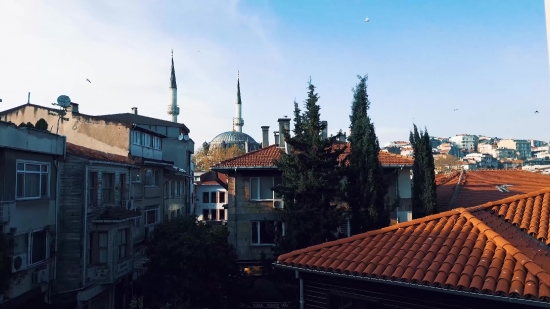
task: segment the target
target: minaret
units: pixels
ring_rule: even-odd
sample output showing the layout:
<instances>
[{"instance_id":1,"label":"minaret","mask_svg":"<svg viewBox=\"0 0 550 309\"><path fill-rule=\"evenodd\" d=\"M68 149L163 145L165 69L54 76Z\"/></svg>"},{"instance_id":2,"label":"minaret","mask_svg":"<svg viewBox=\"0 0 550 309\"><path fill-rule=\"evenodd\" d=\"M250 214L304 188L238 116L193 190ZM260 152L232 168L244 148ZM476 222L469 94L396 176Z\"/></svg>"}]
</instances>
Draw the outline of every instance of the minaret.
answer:
<instances>
[{"instance_id":1,"label":"minaret","mask_svg":"<svg viewBox=\"0 0 550 309\"><path fill-rule=\"evenodd\" d=\"M242 128L244 124L244 120L242 117L242 105L240 89L240 82L239 71L238 73L237 90L237 94L236 109L235 116L233 119L233 131L240 132L242 132Z\"/></svg>"},{"instance_id":2,"label":"minaret","mask_svg":"<svg viewBox=\"0 0 550 309\"><path fill-rule=\"evenodd\" d=\"M177 118L180 112L179 107L177 104L177 88L175 71L174 66L173 53L173 49L172 51L171 76L170 79L171 99L171 103L168 107L168 114L172 116L172 122L176 122L177 124Z\"/></svg>"}]
</instances>

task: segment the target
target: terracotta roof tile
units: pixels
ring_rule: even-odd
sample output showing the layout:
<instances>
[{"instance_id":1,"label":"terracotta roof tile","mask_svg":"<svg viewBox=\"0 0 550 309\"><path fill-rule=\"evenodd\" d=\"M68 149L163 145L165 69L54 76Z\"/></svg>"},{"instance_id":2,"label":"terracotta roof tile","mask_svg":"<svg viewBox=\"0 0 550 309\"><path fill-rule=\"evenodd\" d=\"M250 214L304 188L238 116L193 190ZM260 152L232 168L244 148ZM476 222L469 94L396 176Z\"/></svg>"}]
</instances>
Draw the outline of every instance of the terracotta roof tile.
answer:
<instances>
[{"instance_id":1,"label":"terracotta roof tile","mask_svg":"<svg viewBox=\"0 0 550 309\"><path fill-rule=\"evenodd\" d=\"M276 145L272 145L265 148L250 152L234 158L220 162L215 167L221 168L234 167L275 167L273 160L279 159L281 151ZM414 163L414 159L410 157L389 153L381 150L379 154L379 159L382 165L385 166L401 165L410 166ZM338 160L343 160L351 150L348 143L346 143L347 147L345 151ZM342 147L345 143L336 143L333 147Z\"/></svg>"},{"instance_id":2,"label":"terracotta roof tile","mask_svg":"<svg viewBox=\"0 0 550 309\"><path fill-rule=\"evenodd\" d=\"M446 210L457 207L468 207L477 205L519 194L523 194L545 188L550 186L550 176L541 174L537 174L521 170L479 170L475 171L464 171L457 197L451 206L451 199L457 187L458 176L456 176L445 183L441 184L437 187L437 205L439 210ZM496 186L511 185L501 192Z\"/></svg>"},{"instance_id":3,"label":"terracotta roof tile","mask_svg":"<svg viewBox=\"0 0 550 309\"><path fill-rule=\"evenodd\" d=\"M550 205L550 188L529 194L517 196L467 209L461 208L399 224L393 226L314 246L279 256L277 264L326 272L379 279L456 290L550 302L550 251L546 244L548 240L548 221ZM523 209L511 208L522 203L526 204ZM542 243L529 236L528 232L540 238Z\"/></svg>"},{"instance_id":4,"label":"terracotta roof tile","mask_svg":"<svg viewBox=\"0 0 550 309\"><path fill-rule=\"evenodd\" d=\"M131 164L135 164L130 158L124 156L108 153L102 152L97 150L84 147L67 142L66 145L66 153L91 160L104 161L109 161L113 162Z\"/></svg>"},{"instance_id":5,"label":"terracotta roof tile","mask_svg":"<svg viewBox=\"0 0 550 309\"><path fill-rule=\"evenodd\" d=\"M201 181L200 185L220 185L217 181L213 180L210 180L202 182Z\"/></svg>"},{"instance_id":6,"label":"terracotta roof tile","mask_svg":"<svg viewBox=\"0 0 550 309\"><path fill-rule=\"evenodd\" d=\"M222 181L222 182L227 184L228 182L228 176L227 174L219 173L218 171L217 175L218 179Z\"/></svg>"}]
</instances>

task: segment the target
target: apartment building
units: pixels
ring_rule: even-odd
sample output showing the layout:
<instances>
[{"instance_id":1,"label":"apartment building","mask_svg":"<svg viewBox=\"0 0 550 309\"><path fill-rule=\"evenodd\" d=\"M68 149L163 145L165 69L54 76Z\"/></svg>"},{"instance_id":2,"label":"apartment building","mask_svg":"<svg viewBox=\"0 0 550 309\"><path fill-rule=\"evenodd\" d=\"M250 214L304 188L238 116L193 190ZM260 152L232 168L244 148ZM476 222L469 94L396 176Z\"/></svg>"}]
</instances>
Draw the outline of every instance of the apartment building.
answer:
<instances>
[{"instance_id":1,"label":"apartment building","mask_svg":"<svg viewBox=\"0 0 550 309\"><path fill-rule=\"evenodd\" d=\"M450 142L456 145L461 149L470 150L475 150L477 147L478 140L477 136L473 135L463 134L458 134L458 135L448 138Z\"/></svg>"},{"instance_id":2,"label":"apartment building","mask_svg":"<svg viewBox=\"0 0 550 309\"><path fill-rule=\"evenodd\" d=\"M227 222L227 209L228 197L227 184L228 180L227 175L211 171L201 175L199 182L197 182L195 186L196 206L195 213L200 221L223 223Z\"/></svg>"},{"instance_id":3,"label":"apartment building","mask_svg":"<svg viewBox=\"0 0 550 309\"><path fill-rule=\"evenodd\" d=\"M6 243L0 245L6 251L0 252L7 263L0 263L0 273L3 277L0 293L0 308L40 308L46 303L50 303L51 284L56 278L56 264L58 260L56 253L56 238L58 234L59 180L60 171L65 153L65 137L29 128L19 128L10 123L0 122L0 232Z\"/></svg>"},{"instance_id":4,"label":"apartment building","mask_svg":"<svg viewBox=\"0 0 550 309\"><path fill-rule=\"evenodd\" d=\"M518 159L524 160L532 157L531 150L531 145L530 141L526 140L514 139L503 139L498 142L498 148L506 148L515 150Z\"/></svg>"}]
</instances>

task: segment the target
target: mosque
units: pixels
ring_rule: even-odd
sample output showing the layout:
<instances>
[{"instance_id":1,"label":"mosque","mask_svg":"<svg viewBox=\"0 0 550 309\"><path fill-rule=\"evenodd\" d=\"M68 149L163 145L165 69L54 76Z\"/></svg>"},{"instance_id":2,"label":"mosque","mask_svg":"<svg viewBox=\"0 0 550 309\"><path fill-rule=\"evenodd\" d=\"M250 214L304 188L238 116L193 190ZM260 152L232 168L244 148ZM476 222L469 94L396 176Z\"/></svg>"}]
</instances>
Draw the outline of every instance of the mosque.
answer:
<instances>
[{"instance_id":1,"label":"mosque","mask_svg":"<svg viewBox=\"0 0 550 309\"><path fill-rule=\"evenodd\" d=\"M240 88L240 80L238 72L237 85L237 94L235 116L233 119L232 130L221 133L214 137L210 143L204 142L202 145L202 149L216 147L229 148L236 145L246 153L252 151L260 149L262 145L254 140L251 136L241 131L244 125L244 120L242 117L242 104Z\"/></svg>"}]
</instances>

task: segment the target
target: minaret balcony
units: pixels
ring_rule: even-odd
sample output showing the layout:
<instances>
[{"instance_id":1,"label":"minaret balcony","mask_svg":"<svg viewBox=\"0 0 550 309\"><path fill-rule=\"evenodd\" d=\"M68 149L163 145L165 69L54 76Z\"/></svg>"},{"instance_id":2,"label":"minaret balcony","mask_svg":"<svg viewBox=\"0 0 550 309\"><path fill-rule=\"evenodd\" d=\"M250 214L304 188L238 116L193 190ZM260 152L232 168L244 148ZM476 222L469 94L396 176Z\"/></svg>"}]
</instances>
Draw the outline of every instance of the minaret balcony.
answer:
<instances>
[{"instance_id":1,"label":"minaret balcony","mask_svg":"<svg viewBox=\"0 0 550 309\"><path fill-rule=\"evenodd\" d=\"M175 106L175 107L171 105L168 105L168 106L167 110L168 114L173 115L179 115L180 111L180 110L179 106Z\"/></svg>"}]
</instances>

